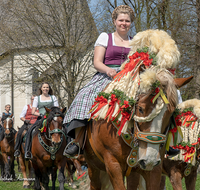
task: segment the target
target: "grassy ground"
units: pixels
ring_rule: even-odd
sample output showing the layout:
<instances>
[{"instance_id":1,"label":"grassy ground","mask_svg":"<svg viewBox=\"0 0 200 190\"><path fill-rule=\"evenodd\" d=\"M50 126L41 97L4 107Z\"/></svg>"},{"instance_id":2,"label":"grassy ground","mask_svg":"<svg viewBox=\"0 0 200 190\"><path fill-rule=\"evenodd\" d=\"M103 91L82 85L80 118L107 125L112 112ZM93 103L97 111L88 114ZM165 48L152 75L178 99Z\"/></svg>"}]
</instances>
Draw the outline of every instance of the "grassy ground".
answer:
<instances>
[{"instance_id":1,"label":"grassy ground","mask_svg":"<svg viewBox=\"0 0 200 190\"><path fill-rule=\"evenodd\" d=\"M16 177L18 180L11 182L6 182L2 181L1 177L0 179L0 190L24 190L23 187L23 177L21 172L18 172L17 165L16 161L15 163L15 167ZM64 184L65 190L72 190L72 188L67 185L69 184L65 184L65 186ZM57 179L56 181L56 190L60 189L59 188L59 183ZM51 180L49 184L50 190L52 186ZM33 186L33 183L30 185Z\"/></svg>"},{"instance_id":2,"label":"grassy ground","mask_svg":"<svg viewBox=\"0 0 200 190\"><path fill-rule=\"evenodd\" d=\"M166 178L166 190L173 190L172 186L169 180L169 178ZM200 189L200 174L198 174L196 184L195 189L198 190ZM186 190L186 185L185 187L184 178L182 181L183 190Z\"/></svg>"},{"instance_id":3,"label":"grassy ground","mask_svg":"<svg viewBox=\"0 0 200 190\"><path fill-rule=\"evenodd\" d=\"M1 178L0 181L0 190L12 190L10 189L17 190L24 190L22 186L23 182L23 180L22 182L23 177L21 172L18 172L17 168L17 164L15 162L15 166L16 178L18 178L18 180L13 182L3 182ZM166 190L173 190L173 189L170 182L169 183L169 179L167 177L166 184ZM198 174L198 177L196 183L196 188L194 189L200 189L200 174ZM65 190L71 190L73 189L66 184L65 185ZM59 183L57 179L56 181L56 190L60 189L59 188ZM187 190L186 189L184 181L184 178L182 181L183 186L183 190ZM51 188L52 186L50 181L49 186L51 190Z\"/></svg>"}]
</instances>

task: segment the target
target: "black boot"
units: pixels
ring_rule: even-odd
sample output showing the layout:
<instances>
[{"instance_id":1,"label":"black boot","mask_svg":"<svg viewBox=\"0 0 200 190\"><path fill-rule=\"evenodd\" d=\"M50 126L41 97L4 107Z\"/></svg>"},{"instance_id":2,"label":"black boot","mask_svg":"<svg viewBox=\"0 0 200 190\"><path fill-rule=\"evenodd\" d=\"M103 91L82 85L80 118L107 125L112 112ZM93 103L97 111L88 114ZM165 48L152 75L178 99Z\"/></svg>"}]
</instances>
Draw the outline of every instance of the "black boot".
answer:
<instances>
[{"instance_id":1,"label":"black boot","mask_svg":"<svg viewBox=\"0 0 200 190\"><path fill-rule=\"evenodd\" d=\"M14 149L15 150L14 155L15 157L19 157L20 155L20 148L22 141L22 134L25 129L28 129L28 126L25 122L24 124L19 130L17 134L16 141Z\"/></svg>"},{"instance_id":2,"label":"black boot","mask_svg":"<svg viewBox=\"0 0 200 190\"><path fill-rule=\"evenodd\" d=\"M179 149L175 149L169 146L169 151L167 151L167 155L171 157L171 156L175 156L180 153L180 150Z\"/></svg>"},{"instance_id":3,"label":"black boot","mask_svg":"<svg viewBox=\"0 0 200 190\"><path fill-rule=\"evenodd\" d=\"M35 122L37 123L34 123L32 127L28 130L26 137L25 148L25 159L27 160L32 159L31 146L32 148L32 137L31 136L32 132L36 127L38 123L38 121Z\"/></svg>"},{"instance_id":4,"label":"black boot","mask_svg":"<svg viewBox=\"0 0 200 190\"><path fill-rule=\"evenodd\" d=\"M70 146L66 147L63 153L64 156L69 157L73 157L79 153L79 146L76 144L71 144L73 145L68 145Z\"/></svg>"}]
</instances>

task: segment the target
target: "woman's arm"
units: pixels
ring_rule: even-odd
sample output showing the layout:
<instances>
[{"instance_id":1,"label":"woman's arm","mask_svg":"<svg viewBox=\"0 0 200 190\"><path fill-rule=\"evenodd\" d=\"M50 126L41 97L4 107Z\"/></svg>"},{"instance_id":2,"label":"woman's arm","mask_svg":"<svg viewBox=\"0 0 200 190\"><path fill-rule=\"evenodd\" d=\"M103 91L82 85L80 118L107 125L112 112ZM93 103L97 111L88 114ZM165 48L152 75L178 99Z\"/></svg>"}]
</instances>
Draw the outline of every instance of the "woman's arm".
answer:
<instances>
[{"instance_id":1,"label":"woman's arm","mask_svg":"<svg viewBox=\"0 0 200 190\"><path fill-rule=\"evenodd\" d=\"M36 112L37 107L36 109L36 107L32 107L32 115L36 116L40 116L40 113L38 112Z\"/></svg>"},{"instance_id":2,"label":"woman's arm","mask_svg":"<svg viewBox=\"0 0 200 190\"><path fill-rule=\"evenodd\" d=\"M103 61L105 56L106 48L102 46L96 46L94 52L94 66L97 71L103 73L107 74L109 77L113 77L117 74L115 70L111 68L110 68L103 63Z\"/></svg>"}]
</instances>

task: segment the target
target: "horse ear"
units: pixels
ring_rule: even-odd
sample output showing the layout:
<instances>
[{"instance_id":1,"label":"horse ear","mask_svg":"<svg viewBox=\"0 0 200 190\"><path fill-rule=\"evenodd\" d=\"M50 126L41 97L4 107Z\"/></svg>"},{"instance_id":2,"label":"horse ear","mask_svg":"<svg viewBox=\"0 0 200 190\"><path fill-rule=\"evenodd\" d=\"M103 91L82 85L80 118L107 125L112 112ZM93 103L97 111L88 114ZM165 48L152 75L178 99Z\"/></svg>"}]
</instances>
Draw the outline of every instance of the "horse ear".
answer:
<instances>
[{"instance_id":1,"label":"horse ear","mask_svg":"<svg viewBox=\"0 0 200 190\"><path fill-rule=\"evenodd\" d=\"M13 114L11 114L10 116L12 119L13 115Z\"/></svg>"},{"instance_id":2,"label":"horse ear","mask_svg":"<svg viewBox=\"0 0 200 190\"><path fill-rule=\"evenodd\" d=\"M140 74L146 70L146 68L144 64L141 64L139 68L139 74Z\"/></svg>"},{"instance_id":3,"label":"horse ear","mask_svg":"<svg viewBox=\"0 0 200 190\"><path fill-rule=\"evenodd\" d=\"M45 109L48 114L51 110L52 109L48 109L48 108L44 106Z\"/></svg>"},{"instance_id":4,"label":"horse ear","mask_svg":"<svg viewBox=\"0 0 200 190\"><path fill-rule=\"evenodd\" d=\"M187 78L178 78L174 79L174 82L177 88L179 88L185 85L190 82L193 78L193 76L191 76Z\"/></svg>"},{"instance_id":5,"label":"horse ear","mask_svg":"<svg viewBox=\"0 0 200 190\"><path fill-rule=\"evenodd\" d=\"M66 110L66 107L62 109L59 110L62 112L63 114Z\"/></svg>"}]
</instances>

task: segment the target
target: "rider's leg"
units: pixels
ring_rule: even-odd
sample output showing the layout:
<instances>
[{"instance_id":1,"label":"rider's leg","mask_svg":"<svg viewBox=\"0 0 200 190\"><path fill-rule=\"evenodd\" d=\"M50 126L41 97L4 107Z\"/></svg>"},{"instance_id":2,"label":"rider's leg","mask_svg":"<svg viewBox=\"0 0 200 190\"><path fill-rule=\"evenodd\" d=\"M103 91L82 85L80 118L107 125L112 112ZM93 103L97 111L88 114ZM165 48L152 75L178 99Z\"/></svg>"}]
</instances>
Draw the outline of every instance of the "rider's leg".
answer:
<instances>
[{"instance_id":1,"label":"rider's leg","mask_svg":"<svg viewBox=\"0 0 200 190\"><path fill-rule=\"evenodd\" d=\"M75 143L67 149L65 149L63 155L67 156L71 156L72 157L76 155L76 153L77 155L79 151L79 147L80 145L80 148L82 148L83 144L84 136L84 127L79 127L75 129L75 142L78 142L78 144L79 142L79 146L78 145Z\"/></svg>"},{"instance_id":2,"label":"rider's leg","mask_svg":"<svg viewBox=\"0 0 200 190\"><path fill-rule=\"evenodd\" d=\"M27 127L28 126L24 124L19 130L17 134L16 143L14 149L15 151L14 156L16 157L20 156L20 147L22 142L22 138L21 137L23 132Z\"/></svg>"},{"instance_id":3,"label":"rider's leg","mask_svg":"<svg viewBox=\"0 0 200 190\"><path fill-rule=\"evenodd\" d=\"M26 136L25 147L25 159L31 159L32 157L31 149L32 143L32 138L31 134L32 136L32 131L36 128L39 122L39 120L38 120L32 125L31 129L30 127L29 129Z\"/></svg>"}]
</instances>

